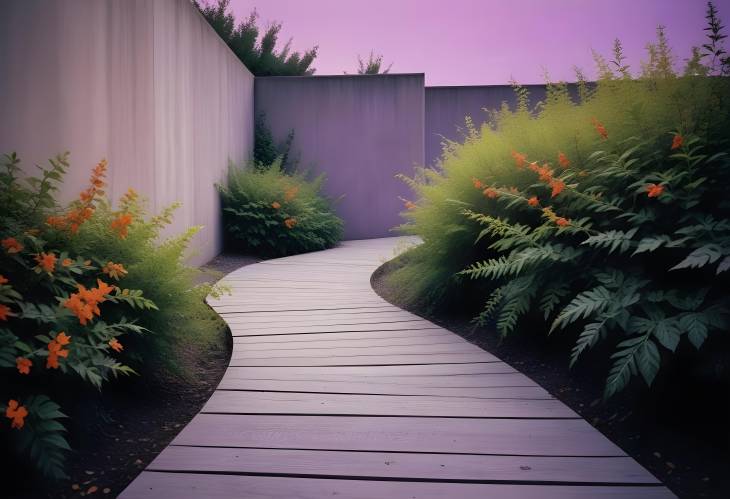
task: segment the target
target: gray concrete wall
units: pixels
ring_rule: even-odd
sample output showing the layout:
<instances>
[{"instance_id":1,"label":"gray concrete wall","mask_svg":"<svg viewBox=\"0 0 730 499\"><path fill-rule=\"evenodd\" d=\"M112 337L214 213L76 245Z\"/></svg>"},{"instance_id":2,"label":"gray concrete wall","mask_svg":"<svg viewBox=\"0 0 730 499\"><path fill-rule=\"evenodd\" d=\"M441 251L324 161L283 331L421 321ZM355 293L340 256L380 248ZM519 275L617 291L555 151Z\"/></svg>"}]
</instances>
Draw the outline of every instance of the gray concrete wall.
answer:
<instances>
[{"instance_id":1,"label":"gray concrete wall","mask_svg":"<svg viewBox=\"0 0 730 499\"><path fill-rule=\"evenodd\" d=\"M255 113L264 112L275 140L283 141L290 129L295 129L293 152L299 155L301 168L310 167L313 173L326 172L325 193L332 197L344 196L337 206L337 211L345 219L345 237L349 239L373 238L391 235L390 229L403 222L398 213L404 208L398 196L411 196L408 188L394 176L399 173L411 173L415 164L422 165L424 157L424 78L422 74L403 75L284 77L255 78Z\"/></svg>"},{"instance_id":2,"label":"gray concrete wall","mask_svg":"<svg viewBox=\"0 0 730 499\"><path fill-rule=\"evenodd\" d=\"M464 128L465 116L470 116L477 127L487 120L488 114L484 109L495 110L500 109L504 101L514 110L516 106L516 97L513 88L509 85L497 85L495 86L461 86L427 87L425 91L425 159L427 164L433 164L440 156L442 148L443 137L453 140L461 141L464 137L459 130ZM534 107L539 101L543 101L546 96L546 85L524 85L530 94L530 106ZM574 98L577 94L577 87L573 84L569 84L569 90Z\"/></svg>"},{"instance_id":3,"label":"gray concrete wall","mask_svg":"<svg viewBox=\"0 0 730 499\"><path fill-rule=\"evenodd\" d=\"M169 233L177 233L192 225L206 226L192 245L197 254L190 260L197 264L213 257L221 248L220 208L214 183L223 180L229 159L241 163L250 156L253 145L253 75L243 66L188 0L16 0L0 2L0 107L4 115L0 122L0 152L17 151L27 169L62 151L70 150L72 165L61 197L66 200L73 199L87 180L91 167L104 156L110 161L109 194L116 199L131 186L149 198L151 210L158 210L178 200L183 204Z\"/></svg>"}]
</instances>

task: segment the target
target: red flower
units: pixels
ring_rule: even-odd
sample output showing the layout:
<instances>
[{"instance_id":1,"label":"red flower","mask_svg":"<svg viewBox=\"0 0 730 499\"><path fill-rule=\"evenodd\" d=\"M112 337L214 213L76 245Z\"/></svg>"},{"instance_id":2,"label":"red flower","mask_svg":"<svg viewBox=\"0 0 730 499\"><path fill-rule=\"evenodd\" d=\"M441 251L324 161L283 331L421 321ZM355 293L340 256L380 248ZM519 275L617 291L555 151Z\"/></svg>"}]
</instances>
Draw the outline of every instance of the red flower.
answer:
<instances>
[{"instance_id":1,"label":"red flower","mask_svg":"<svg viewBox=\"0 0 730 499\"><path fill-rule=\"evenodd\" d=\"M116 338L112 338L108 343L111 348L117 352L121 352L123 350L123 346L122 345Z\"/></svg>"},{"instance_id":2,"label":"red flower","mask_svg":"<svg viewBox=\"0 0 730 499\"><path fill-rule=\"evenodd\" d=\"M21 405L20 406L18 401L11 399L8 403L6 411L6 417L12 420L11 428L15 428L19 429L23 428L24 424L24 420L28 413L27 409Z\"/></svg>"},{"instance_id":3,"label":"red flower","mask_svg":"<svg viewBox=\"0 0 730 499\"><path fill-rule=\"evenodd\" d=\"M0 304L0 320L5 321L7 321L9 316L13 316L16 315L12 313L10 308L6 305L4 304Z\"/></svg>"},{"instance_id":4,"label":"red flower","mask_svg":"<svg viewBox=\"0 0 730 499\"><path fill-rule=\"evenodd\" d=\"M598 121L594 116L592 120L593 125L598 134L600 135L603 140L607 140L608 136L607 130L606 129L602 123Z\"/></svg>"},{"instance_id":5,"label":"red flower","mask_svg":"<svg viewBox=\"0 0 730 499\"><path fill-rule=\"evenodd\" d=\"M527 156L524 154L519 153L513 150L511 154L515 161L516 166L519 170L520 169L524 168Z\"/></svg>"},{"instance_id":6,"label":"red flower","mask_svg":"<svg viewBox=\"0 0 730 499\"><path fill-rule=\"evenodd\" d=\"M7 253L11 254L20 252L24 246L20 243L13 237L4 238L0 243L7 252Z\"/></svg>"},{"instance_id":7,"label":"red flower","mask_svg":"<svg viewBox=\"0 0 730 499\"><path fill-rule=\"evenodd\" d=\"M482 182L478 179L476 178L472 178L472 180L473 184L476 189L482 189L484 186Z\"/></svg>"},{"instance_id":8,"label":"red flower","mask_svg":"<svg viewBox=\"0 0 730 499\"><path fill-rule=\"evenodd\" d=\"M673 138L673 141L671 146L671 150L675 150L683 146L683 140L684 142L683 136L679 134L675 134Z\"/></svg>"},{"instance_id":9,"label":"red flower","mask_svg":"<svg viewBox=\"0 0 730 499\"><path fill-rule=\"evenodd\" d=\"M646 187L647 194L649 198L659 197L664 191L664 186L655 184L651 183L653 184L648 184Z\"/></svg>"},{"instance_id":10,"label":"red flower","mask_svg":"<svg viewBox=\"0 0 730 499\"><path fill-rule=\"evenodd\" d=\"M20 374L29 374L30 368L33 364L31 360L27 358L21 357L16 357L16 367Z\"/></svg>"},{"instance_id":11,"label":"red flower","mask_svg":"<svg viewBox=\"0 0 730 499\"><path fill-rule=\"evenodd\" d=\"M486 187L488 188L484 189L483 194L484 196L490 199L494 199L498 197L499 193L497 190L491 187Z\"/></svg>"},{"instance_id":12,"label":"red flower","mask_svg":"<svg viewBox=\"0 0 730 499\"><path fill-rule=\"evenodd\" d=\"M562 217L558 217L555 221L555 222L558 226L563 227L570 225L570 221L567 219Z\"/></svg>"},{"instance_id":13,"label":"red flower","mask_svg":"<svg viewBox=\"0 0 730 499\"><path fill-rule=\"evenodd\" d=\"M539 205L539 201L537 197L536 196L532 196L532 197L528 199L528 205L534 207L540 206Z\"/></svg>"},{"instance_id":14,"label":"red flower","mask_svg":"<svg viewBox=\"0 0 730 499\"><path fill-rule=\"evenodd\" d=\"M566 185L563 181L555 179L552 179L549 184L552 189L552 192L551 197L555 197L561 193L564 189Z\"/></svg>"},{"instance_id":15,"label":"red flower","mask_svg":"<svg viewBox=\"0 0 730 499\"><path fill-rule=\"evenodd\" d=\"M558 161L561 167L566 168L570 167L570 161L567 157L563 152L559 152L558 157Z\"/></svg>"}]
</instances>

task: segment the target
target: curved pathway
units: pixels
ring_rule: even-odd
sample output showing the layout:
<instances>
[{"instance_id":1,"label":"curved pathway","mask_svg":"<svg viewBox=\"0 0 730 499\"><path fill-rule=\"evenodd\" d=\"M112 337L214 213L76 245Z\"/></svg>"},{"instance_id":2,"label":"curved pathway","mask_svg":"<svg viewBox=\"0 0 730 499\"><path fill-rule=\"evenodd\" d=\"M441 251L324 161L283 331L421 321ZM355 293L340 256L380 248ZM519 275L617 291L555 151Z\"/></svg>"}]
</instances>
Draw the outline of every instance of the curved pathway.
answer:
<instances>
[{"instance_id":1,"label":"curved pathway","mask_svg":"<svg viewBox=\"0 0 730 499\"><path fill-rule=\"evenodd\" d=\"M347 242L334 249L262 262L236 270L225 278L233 293L210 303L231 327L234 343L230 365L216 391L198 415L123 493L122 498L265 498L269 499L374 498L516 498L525 499L626 498L656 499L674 497L652 475L572 411L531 380L503 362L451 332L385 302L370 287L370 275L406 240L390 238Z\"/></svg>"}]
</instances>

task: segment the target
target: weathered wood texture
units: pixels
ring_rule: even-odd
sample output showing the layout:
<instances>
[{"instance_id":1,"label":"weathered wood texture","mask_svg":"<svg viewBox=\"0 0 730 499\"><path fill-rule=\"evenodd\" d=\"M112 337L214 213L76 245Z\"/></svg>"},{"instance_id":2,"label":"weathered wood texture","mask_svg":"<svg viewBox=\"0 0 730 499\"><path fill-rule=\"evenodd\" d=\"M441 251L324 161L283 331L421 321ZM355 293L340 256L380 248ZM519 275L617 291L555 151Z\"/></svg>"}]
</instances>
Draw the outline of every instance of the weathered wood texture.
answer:
<instances>
[{"instance_id":1,"label":"weathered wood texture","mask_svg":"<svg viewBox=\"0 0 730 499\"><path fill-rule=\"evenodd\" d=\"M217 390L196 417L122 494L123 498L303 498L522 498L527 499L624 498L659 499L674 497L651 474L544 389L502 361L447 330L383 301L370 289L369 276L402 243L396 238L347 242L332 250L264 262L237 270L226 277L233 294L210 302L230 325L234 340L231 362Z\"/></svg>"}]
</instances>

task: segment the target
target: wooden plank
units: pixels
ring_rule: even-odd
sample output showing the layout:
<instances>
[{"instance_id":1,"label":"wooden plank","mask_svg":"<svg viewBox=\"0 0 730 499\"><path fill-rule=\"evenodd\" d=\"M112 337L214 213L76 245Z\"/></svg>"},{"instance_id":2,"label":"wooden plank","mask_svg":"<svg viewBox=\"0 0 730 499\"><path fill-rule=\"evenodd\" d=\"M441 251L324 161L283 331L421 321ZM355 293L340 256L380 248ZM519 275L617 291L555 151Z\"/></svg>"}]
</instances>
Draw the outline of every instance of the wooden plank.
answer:
<instances>
[{"instance_id":1,"label":"wooden plank","mask_svg":"<svg viewBox=\"0 0 730 499\"><path fill-rule=\"evenodd\" d=\"M309 333L297 335L268 335L246 336L233 336L233 344L250 345L265 345L288 344L292 342L314 342L323 343L327 341L351 341L355 340L374 341L408 338L415 341L420 339L424 340L437 338L442 339L455 339L454 335L442 329L416 329L418 330L386 331L381 330L373 331L361 331L326 333Z\"/></svg>"},{"instance_id":2,"label":"wooden plank","mask_svg":"<svg viewBox=\"0 0 730 499\"><path fill-rule=\"evenodd\" d=\"M378 312L370 313L366 312L355 314L330 314L326 316L264 317L256 317L245 314L239 315L231 314L227 316L227 323L230 325L239 324L264 325L262 326L270 325L273 327L285 326L295 324L317 326L352 324L364 324L417 321L424 320L420 317L404 312Z\"/></svg>"},{"instance_id":3,"label":"wooden plank","mask_svg":"<svg viewBox=\"0 0 730 499\"><path fill-rule=\"evenodd\" d=\"M335 497L345 499L442 499L446 497L465 499L664 499L675 497L664 488L651 486L558 486L489 484L348 480L279 477L151 472L144 472L119 496L125 499L159 499L165 497L180 499L227 499L245 497L249 499L321 499L327 497Z\"/></svg>"},{"instance_id":4,"label":"wooden plank","mask_svg":"<svg viewBox=\"0 0 730 499\"><path fill-rule=\"evenodd\" d=\"M229 325L234 336L257 335L293 334L314 333L337 332L380 331L408 330L411 331L415 330L444 329L426 321L413 321L405 323L401 322L377 324L357 324L322 326L294 325L286 327L268 328L261 328L257 326L233 324Z\"/></svg>"},{"instance_id":5,"label":"wooden plank","mask_svg":"<svg viewBox=\"0 0 730 499\"><path fill-rule=\"evenodd\" d=\"M551 398L525 399L509 399L505 398L483 399L458 397L338 394L230 391L216 390L203 408L201 413L256 414L359 415L370 416L460 417L477 418L528 418L532 417L555 418L578 418L579 416L559 401Z\"/></svg>"},{"instance_id":6,"label":"wooden plank","mask_svg":"<svg viewBox=\"0 0 730 499\"><path fill-rule=\"evenodd\" d=\"M259 358L275 359L305 357L340 357L367 356L420 355L461 354L480 354L484 352L492 361L497 359L476 346L468 343L454 342L427 345L387 345L383 346L365 345L350 347L340 347L330 346L326 347L286 349L272 350L268 349L252 350L241 344L233 344L232 360Z\"/></svg>"},{"instance_id":7,"label":"wooden plank","mask_svg":"<svg viewBox=\"0 0 730 499\"><path fill-rule=\"evenodd\" d=\"M403 313L407 313L392 306L384 307L386 306L375 309L356 309L318 310L298 310L282 311L238 313L230 313L226 315L226 319L238 317L244 317L248 319L287 319L330 317L355 317L380 313L384 314Z\"/></svg>"},{"instance_id":8,"label":"wooden plank","mask_svg":"<svg viewBox=\"0 0 730 499\"><path fill-rule=\"evenodd\" d=\"M334 310L340 310L367 311L380 310L395 311L398 309L390 305L377 305L345 306L322 304L315 306L299 306L296 304L289 304L275 303L268 306L258 306L254 305L248 306L244 304L239 306L213 307L217 313L224 315L230 313L255 313L259 314L264 313L278 314L284 312L306 312L308 313L316 311L324 312Z\"/></svg>"},{"instance_id":9,"label":"wooden plank","mask_svg":"<svg viewBox=\"0 0 730 499\"><path fill-rule=\"evenodd\" d=\"M410 384L380 383L376 381L324 380L319 381L305 380L260 380L228 378L224 376L218 387L219 390L238 390L325 393L362 394L402 395L429 395L445 397L504 398L528 399L541 398L548 398L548 394L544 389L534 384L529 384L521 386L465 387L444 387Z\"/></svg>"},{"instance_id":10,"label":"wooden plank","mask_svg":"<svg viewBox=\"0 0 730 499\"><path fill-rule=\"evenodd\" d=\"M346 356L306 357L266 358L231 358L230 366L362 366L371 365L375 366L390 365L433 364L451 364L485 362L493 361L494 357L484 351L480 353L434 354L366 355Z\"/></svg>"},{"instance_id":11,"label":"wooden plank","mask_svg":"<svg viewBox=\"0 0 730 499\"><path fill-rule=\"evenodd\" d=\"M352 338L340 335L330 336L329 339L302 340L297 337L288 342L246 343L234 340L234 348L241 348L247 351L263 351L276 352L288 350L296 350L340 348L359 348L394 346L437 345L449 344L458 345L466 343L460 338L445 334L424 336L417 334L408 336L363 338L364 337Z\"/></svg>"},{"instance_id":12,"label":"wooden plank","mask_svg":"<svg viewBox=\"0 0 730 499\"><path fill-rule=\"evenodd\" d=\"M623 452L586 422L580 419L491 419L487 421L476 418L399 417L315 416L262 415L199 414L172 442L177 445L253 447L395 452L399 451L408 452L569 456L625 456Z\"/></svg>"},{"instance_id":13,"label":"wooden plank","mask_svg":"<svg viewBox=\"0 0 730 499\"><path fill-rule=\"evenodd\" d=\"M262 366L240 367L233 366L228 368L227 373L243 376L263 377L275 379L279 375L302 377L313 374L327 375L369 377L390 377L395 381L404 378L419 378L427 376L442 378L448 378L463 379L475 375L501 373L512 373L516 372L513 368L502 362L493 363L439 364L380 366L301 366L279 367Z\"/></svg>"},{"instance_id":14,"label":"wooden plank","mask_svg":"<svg viewBox=\"0 0 730 499\"><path fill-rule=\"evenodd\" d=\"M596 483L657 484L658 480L628 457L596 458L468 455L325 451L278 449L208 448L202 447L171 446L164 450L150 465L148 469L161 471L170 470L194 472L198 471L257 474L283 474L316 477L338 476L376 478L491 481Z\"/></svg>"}]
</instances>

